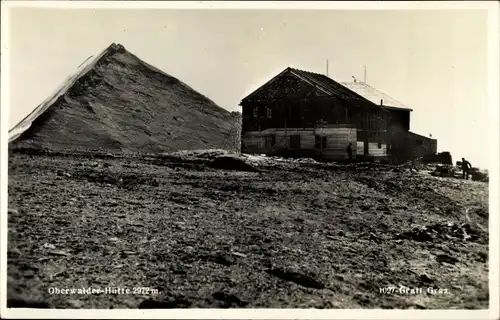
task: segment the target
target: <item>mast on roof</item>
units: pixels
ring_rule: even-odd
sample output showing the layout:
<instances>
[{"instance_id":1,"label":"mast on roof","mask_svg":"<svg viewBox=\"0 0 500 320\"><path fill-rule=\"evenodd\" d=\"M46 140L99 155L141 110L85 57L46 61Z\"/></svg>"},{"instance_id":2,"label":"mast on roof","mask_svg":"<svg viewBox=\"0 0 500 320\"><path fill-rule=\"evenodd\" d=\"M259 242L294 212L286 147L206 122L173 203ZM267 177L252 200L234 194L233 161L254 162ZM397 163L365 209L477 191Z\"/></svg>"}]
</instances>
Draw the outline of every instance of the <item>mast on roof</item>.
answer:
<instances>
[{"instance_id":1,"label":"mast on roof","mask_svg":"<svg viewBox=\"0 0 500 320\"><path fill-rule=\"evenodd\" d=\"M366 69L366 65L363 65L364 71L364 83L366 83L366 75L367 73Z\"/></svg>"}]
</instances>

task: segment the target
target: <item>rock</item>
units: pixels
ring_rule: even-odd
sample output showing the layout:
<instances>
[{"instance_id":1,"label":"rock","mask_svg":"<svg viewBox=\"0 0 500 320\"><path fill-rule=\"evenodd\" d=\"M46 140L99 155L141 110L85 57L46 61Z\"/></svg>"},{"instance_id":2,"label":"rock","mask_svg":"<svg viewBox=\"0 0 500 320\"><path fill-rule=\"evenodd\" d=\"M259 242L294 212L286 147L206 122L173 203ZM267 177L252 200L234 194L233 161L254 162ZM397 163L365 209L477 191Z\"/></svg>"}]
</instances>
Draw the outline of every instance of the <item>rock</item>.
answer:
<instances>
[{"instance_id":1,"label":"rock","mask_svg":"<svg viewBox=\"0 0 500 320\"><path fill-rule=\"evenodd\" d=\"M368 237L370 240L381 241L382 239L372 232L370 232L369 235L369 237Z\"/></svg>"},{"instance_id":2,"label":"rock","mask_svg":"<svg viewBox=\"0 0 500 320\"><path fill-rule=\"evenodd\" d=\"M171 270L173 274L185 275L188 273L183 265L174 265L170 267L170 271Z\"/></svg>"},{"instance_id":3,"label":"rock","mask_svg":"<svg viewBox=\"0 0 500 320\"><path fill-rule=\"evenodd\" d=\"M239 252L232 251L231 253L236 256L240 257L245 258L248 256L244 254Z\"/></svg>"},{"instance_id":4,"label":"rock","mask_svg":"<svg viewBox=\"0 0 500 320\"><path fill-rule=\"evenodd\" d=\"M223 292L216 292L212 294L212 297L217 300L223 302L223 307L232 307L230 306L244 307L249 304L248 303L248 302L240 300L237 296L231 294L227 294Z\"/></svg>"},{"instance_id":5,"label":"rock","mask_svg":"<svg viewBox=\"0 0 500 320\"><path fill-rule=\"evenodd\" d=\"M444 262L450 264L454 264L458 262L459 260L457 258L444 254L440 254L436 256L436 260L439 262Z\"/></svg>"},{"instance_id":6,"label":"rock","mask_svg":"<svg viewBox=\"0 0 500 320\"><path fill-rule=\"evenodd\" d=\"M478 261L484 263L488 261L488 253L482 252L477 252L476 255L477 256L476 259Z\"/></svg>"},{"instance_id":7,"label":"rock","mask_svg":"<svg viewBox=\"0 0 500 320\"><path fill-rule=\"evenodd\" d=\"M325 235L325 237L331 240L336 240L338 239L334 236L330 235L326 234L328 235Z\"/></svg>"},{"instance_id":8,"label":"rock","mask_svg":"<svg viewBox=\"0 0 500 320\"><path fill-rule=\"evenodd\" d=\"M226 266L231 266L235 264L236 262L234 257L224 254L216 254L218 255L208 257L208 260L212 262L220 264Z\"/></svg>"},{"instance_id":9,"label":"rock","mask_svg":"<svg viewBox=\"0 0 500 320\"><path fill-rule=\"evenodd\" d=\"M418 279L424 283L432 283L433 281L429 276L425 274L421 274Z\"/></svg>"},{"instance_id":10,"label":"rock","mask_svg":"<svg viewBox=\"0 0 500 320\"><path fill-rule=\"evenodd\" d=\"M189 300L182 296L171 296L162 301L155 300L151 299L145 300L140 303L138 307L140 309L170 309L183 308L187 308L192 305Z\"/></svg>"},{"instance_id":11,"label":"rock","mask_svg":"<svg viewBox=\"0 0 500 320\"><path fill-rule=\"evenodd\" d=\"M254 172L261 172L256 167L247 163L242 159L236 157L226 156L220 156L213 160L210 164L211 167L220 169L231 170L243 171Z\"/></svg>"},{"instance_id":12,"label":"rock","mask_svg":"<svg viewBox=\"0 0 500 320\"><path fill-rule=\"evenodd\" d=\"M17 256L15 257L21 256L21 251L17 248L13 248L9 250L8 251L8 255L11 256Z\"/></svg>"},{"instance_id":13,"label":"rock","mask_svg":"<svg viewBox=\"0 0 500 320\"><path fill-rule=\"evenodd\" d=\"M412 305L417 309L427 309L427 307L421 303L417 302L416 302Z\"/></svg>"},{"instance_id":14,"label":"rock","mask_svg":"<svg viewBox=\"0 0 500 320\"><path fill-rule=\"evenodd\" d=\"M49 251L49 254L59 256L69 256L70 254L66 252L59 250L57 251Z\"/></svg>"},{"instance_id":15,"label":"rock","mask_svg":"<svg viewBox=\"0 0 500 320\"><path fill-rule=\"evenodd\" d=\"M353 298L362 306L366 306L370 304L370 299L368 295L364 294L363 294L357 293L359 294L355 294Z\"/></svg>"},{"instance_id":16,"label":"rock","mask_svg":"<svg viewBox=\"0 0 500 320\"><path fill-rule=\"evenodd\" d=\"M8 214L18 214L19 213L18 210L10 208L8 210Z\"/></svg>"},{"instance_id":17,"label":"rock","mask_svg":"<svg viewBox=\"0 0 500 320\"><path fill-rule=\"evenodd\" d=\"M185 230L186 229L185 222L174 222L175 229L181 230Z\"/></svg>"},{"instance_id":18,"label":"rock","mask_svg":"<svg viewBox=\"0 0 500 320\"><path fill-rule=\"evenodd\" d=\"M143 224L139 222L129 222L128 224L131 226L140 227L144 227L144 224Z\"/></svg>"},{"instance_id":19,"label":"rock","mask_svg":"<svg viewBox=\"0 0 500 320\"><path fill-rule=\"evenodd\" d=\"M46 242L43 246L43 248L50 249L55 249L56 247L54 245L47 243Z\"/></svg>"},{"instance_id":20,"label":"rock","mask_svg":"<svg viewBox=\"0 0 500 320\"><path fill-rule=\"evenodd\" d=\"M188 246L190 245L184 247L184 251L189 254L191 254L195 252L197 250L192 246Z\"/></svg>"},{"instance_id":21,"label":"rock","mask_svg":"<svg viewBox=\"0 0 500 320\"><path fill-rule=\"evenodd\" d=\"M394 238L398 240L403 239L410 239L418 242L422 242L433 241L433 238L426 229L420 229L416 228L411 231L408 231L401 234L399 234Z\"/></svg>"},{"instance_id":22,"label":"rock","mask_svg":"<svg viewBox=\"0 0 500 320\"><path fill-rule=\"evenodd\" d=\"M114 237L110 238L107 240L113 242L117 242L120 240L118 238Z\"/></svg>"},{"instance_id":23,"label":"rock","mask_svg":"<svg viewBox=\"0 0 500 320\"><path fill-rule=\"evenodd\" d=\"M128 256L137 254L135 253L137 252L129 251L124 251L120 253L120 257L122 258L126 258Z\"/></svg>"},{"instance_id":24,"label":"rock","mask_svg":"<svg viewBox=\"0 0 500 320\"><path fill-rule=\"evenodd\" d=\"M301 285L305 287L317 289L324 289L325 285L321 282L309 276L301 274L296 272L279 269L269 269L265 271L271 275L275 276L284 280L293 282L297 284Z\"/></svg>"}]
</instances>

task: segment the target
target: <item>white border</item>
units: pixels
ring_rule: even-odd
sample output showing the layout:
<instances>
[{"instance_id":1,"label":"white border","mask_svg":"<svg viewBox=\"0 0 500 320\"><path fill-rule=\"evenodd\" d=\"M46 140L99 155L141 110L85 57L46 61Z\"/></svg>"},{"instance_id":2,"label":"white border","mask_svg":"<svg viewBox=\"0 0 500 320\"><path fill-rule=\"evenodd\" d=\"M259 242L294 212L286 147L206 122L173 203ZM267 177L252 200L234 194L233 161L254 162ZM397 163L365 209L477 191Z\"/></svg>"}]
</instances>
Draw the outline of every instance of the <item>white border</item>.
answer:
<instances>
[{"instance_id":1,"label":"white border","mask_svg":"<svg viewBox=\"0 0 500 320\"><path fill-rule=\"evenodd\" d=\"M240 9L308 9L312 10L325 9L374 10L405 10L468 9L491 9L496 7L489 1L405 1L118 1L7 1L7 7L27 7L50 8L67 8L74 9L89 8L134 9Z\"/></svg>"},{"instance_id":2,"label":"white border","mask_svg":"<svg viewBox=\"0 0 500 320\"><path fill-rule=\"evenodd\" d=\"M499 247L499 200L499 157L500 153L499 142L499 90L500 86L499 75L499 4L493 1L401 2L380 1L366 2L333 2L303 1L299 2L221 1L214 2L178 1L172 2L150 1L10 1L1 1L1 117L0 163L1 183L0 205L1 211L1 225L0 306L0 317L5 318L77 318L88 319L97 318L108 319L117 318L186 319L190 318L219 319L352 319L499 319ZM489 48L488 52L490 123L490 205L489 225L490 235L490 309L477 311L463 310L405 310L351 309L322 310L310 309L193 309L147 310L126 309L122 310L70 310L6 309L7 206L7 171L8 111L9 89L8 77L9 71L9 9L18 7L58 8L73 9L81 8L94 9L254 9L337 9L362 10L402 10L471 9L487 9L489 13L488 23L489 27Z\"/></svg>"},{"instance_id":3,"label":"white border","mask_svg":"<svg viewBox=\"0 0 500 320\"><path fill-rule=\"evenodd\" d=\"M490 313L495 315L496 319L500 319L499 302L499 283L500 285L499 272L500 268L499 261L499 236L500 232L499 205L499 186L500 126L499 122L500 116L499 110L500 106L500 79L499 75L500 71L500 40L499 33L500 29L499 18L500 14L497 2L496 9L490 9L488 13L488 86L489 118L490 157L489 162L489 172L490 176L489 191L489 264Z\"/></svg>"},{"instance_id":4,"label":"white border","mask_svg":"<svg viewBox=\"0 0 500 320\"><path fill-rule=\"evenodd\" d=\"M9 111L8 105L9 97L8 76L10 72L8 63L9 59L9 25L10 19L9 10L5 8L4 3L1 3L1 36L0 34L1 70L0 119L0 187L0 213L1 211L0 222L0 318L4 318L6 304L7 280L6 282L7 270L7 228L8 184L8 158L7 154L9 122Z\"/></svg>"}]
</instances>

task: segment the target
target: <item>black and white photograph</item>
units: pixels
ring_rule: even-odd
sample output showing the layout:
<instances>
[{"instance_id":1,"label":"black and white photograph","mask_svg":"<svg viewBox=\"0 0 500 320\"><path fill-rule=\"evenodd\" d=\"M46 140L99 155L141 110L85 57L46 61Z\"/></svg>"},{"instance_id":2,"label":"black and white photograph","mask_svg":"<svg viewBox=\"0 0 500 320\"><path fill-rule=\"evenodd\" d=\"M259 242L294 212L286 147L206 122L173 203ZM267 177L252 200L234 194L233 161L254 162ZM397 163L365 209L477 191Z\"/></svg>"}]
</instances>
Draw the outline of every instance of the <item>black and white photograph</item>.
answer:
<instances>
[{"instance_id":1,"label":"black and white photograph","mask_svg":"<svg viewBox=\"0 0 500 320\"><path fill-rule=\"evenodd\" d=\"M499 131L498 2L285 2L42 1L38 2L2 1L2 264L2 318L33 317L63 311L80 318L92 310L96 318L115 316L119 317L206 318L352 318L390 318L431 319L498 319L498 207Z\"/></svg>"}]
</instances>

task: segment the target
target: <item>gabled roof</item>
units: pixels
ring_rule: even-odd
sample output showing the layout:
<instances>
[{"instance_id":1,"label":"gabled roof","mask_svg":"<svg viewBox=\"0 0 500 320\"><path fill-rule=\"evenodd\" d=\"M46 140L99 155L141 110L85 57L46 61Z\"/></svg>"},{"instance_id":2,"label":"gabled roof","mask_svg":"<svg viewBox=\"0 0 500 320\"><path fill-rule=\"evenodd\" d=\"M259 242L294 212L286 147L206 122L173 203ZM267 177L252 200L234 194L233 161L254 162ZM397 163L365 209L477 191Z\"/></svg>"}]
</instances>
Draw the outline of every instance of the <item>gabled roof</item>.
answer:
<instances>
[{"instance_id":1,"label":"gabled roof","mask_svg":"<svg viewBox=\"0 0 500 320\"><path fill-rule=\"evenodd\" d=\"M404 104L394 99L386 94L363 82L343 82L342 85L357 93L365 98L378 105L380 105L381 100L384 108L389 109L402 110L413 111L412 109L406 108Z\"/></svg>"},{"instance_id":2,"label":"gabled roof","mask_svg":"<svg viewBox=\"0 0 500 320\"><path fill-rule=\"evenodd\" d=\"M307 84L308 86L307 90L303 90L299 93L304 98L311 96L331 96L338 97L352 104L359 106L362 105L372 107L378 106L376 104L325 75L288 67L242 100L242 101L261 100L272 100L278 91L286 92L290 88L285 88L286 84L279 83L279 78L284 75L289 74L295 77L300 81Z\"/></svg>"},{"instance_id":3,"label":"gabled roof","mask_svg":"<svg viewBox=\"0 0 500 320\"><path fill-rule=\"evenodd\" d=\"M433 141L437 141L437 139L430 137L425 136L415 133L411 131L409 131L410 134L422 139L432 140Z\"/></svg>"},{"instance_id":4,"label":"gabled roof","mask_svg":"<svg viewBox=\"0 0 500 320\"><path fill-rule=\"evenodd\" d=\"M289 68L292 73L313 84L328 95L333 95L340 96L348 100L357 100L363 102L367 102L367 99L337 82L330 78L325 75L302 70L291 68Z\"/></svg>"}]
</instances>

